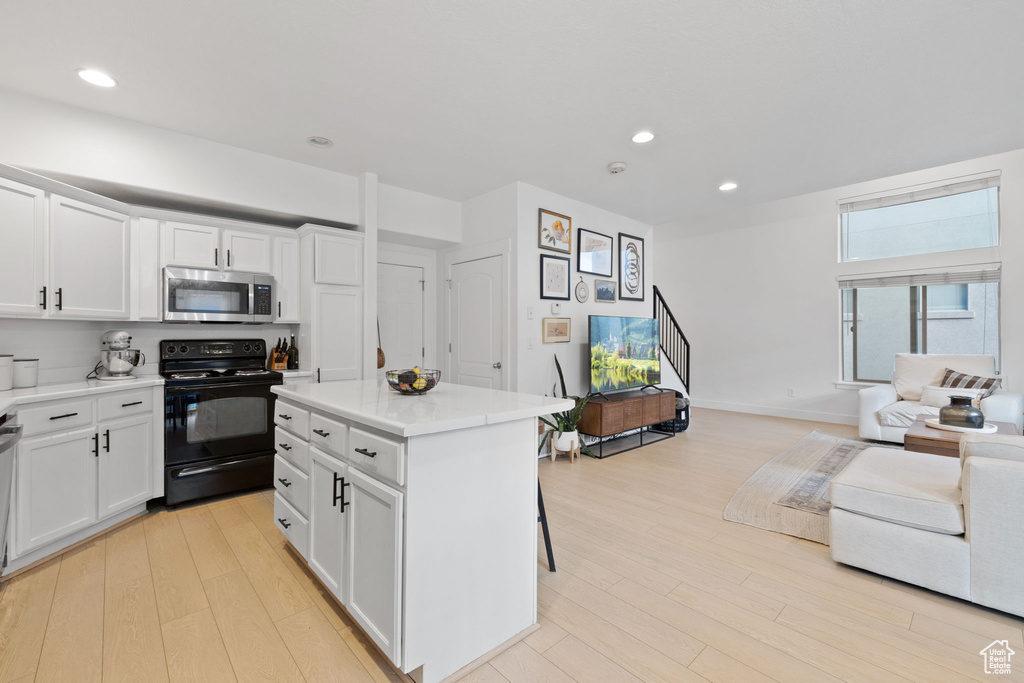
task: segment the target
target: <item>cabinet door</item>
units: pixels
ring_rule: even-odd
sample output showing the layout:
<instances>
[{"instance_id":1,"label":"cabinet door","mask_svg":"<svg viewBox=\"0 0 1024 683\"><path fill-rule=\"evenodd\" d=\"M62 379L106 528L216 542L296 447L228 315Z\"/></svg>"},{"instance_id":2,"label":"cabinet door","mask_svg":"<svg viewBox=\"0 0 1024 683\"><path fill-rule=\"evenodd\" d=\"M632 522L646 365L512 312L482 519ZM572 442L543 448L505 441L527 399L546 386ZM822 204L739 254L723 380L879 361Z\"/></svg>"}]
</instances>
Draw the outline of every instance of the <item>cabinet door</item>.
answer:
<instances>
[{"instance_id":1,"label":"cabinet door","mask_svg":"<svg viewBox=\"0 0 1024 683\"><path fill-rule=\"evenodd\" d=\"M129 289L131 249L129 216L51 194L49 239L51 296L55 297L49 308L52 316L77 318L128 319L130 312Z\"/></svg>"},{"instance_id":2,"label":"cabinet door","mask_svg":"<svg viewBox=\"0 0 1024 683\"><path fill-rule=\"evenodd\" d=\"M314 296L313 367L321 381L360 379L362 374L362 290L354 288L316 286Z\"/></svg>"},{"instance_id":3,"label":"cabinet door","mask_svg":"<svg viewBox=\"0 0 1024 683\"><path fill-rule=\"evenodd\" d=\"M315 282L321 284L346 285L362 285L362 241L357 238L320 234L315 234L314 257L315 262L314 273Z\"/></svg>"},{"instance_id":4,"label":"cabinet door","mask_svg":"<svg viewBox=\"0 0 1024 683\"><path fill-rule=\"evenodd\" d=\"M402 543L403 497L400 492L374 480L350 466L346 479L349 484L345 496L350 502L346 514L348 518L348 546L345 576L347 584L347 610L392 662L399 662L402 598Z\"/></svg>"},{"instance_id":5,"label":"cabinet door","mask_svg":"<svg viewBox=\"0 0 1024 683\"><path fill-rule=\"evenodd\" d=\"M344 487L347 465L313 448L310 452L309 544L308 561L311 568L338 599L345 603L342 577L347 528L345 524L346 508L340 502L352 487Z\"/></svg>"},{"instance_id":6,"label":"cabinet door","mask_svg":"<svg viewBox=\"0 0 1024 683\"><path fill-rule=\"evenodd\" d=\"M40 317L45 314L43 289L45 285L45 232L46 204L44 191L0 178L0 242L3 246L0 250L0 314Z\"/></svg>"},{"instance_id":7,"label":"cabinet door","mask_svg":"<svg viewBox=\"0 0 1024 683\"><path fill-rule=\"evenodd\" d=\"M101 519L146 501L151 497L153 457L152 449L153 439L153 420L151 414L100 423L99 428L99 465L98 490L99 502L98 515Z\"/></svg>"},{"instance_id":8,"label":"cabinet door","mask_svg":"<svg viewBox=\"0 0 1024 683\"><path fill-rule=\"evenodd\" d=\"M222 243L225 251L224 258L224 269L230 271L252 272L270 274L272 270L271 255L271 235L254 232L231 230L223 230L222 235Z\"/></svg>"},{"instance_id":9,"label":"cabinet door","mask_svg":"<svg viewBox=\"0 0 1024 683\"><path fill-rule=\"evenodd\" d=\"M222 263L219 252L220 242L220 229L203 225L165 221L161 224L161 257L164 265L214 269L219 267Z\"/></svg>"},{"instance_id":10,"label":"cabinet door","mask_svg":"<svg viewBox=\"0 0 1024 683\"><path fill-rule=\"evenodd\" d=\"M149 218L133 219L132 233L133 245L132 272L132 293L133 299L132 320L161 320L163 307L161 302L162 282L162 274L160 264L160 238L159 221Z\"/></svg>"},{"instance_id":11,"label":"cabinet door","mask_svg":"<svg viewBox=\"0 0 1024 683\"><path fill-rule=\"evenodd\" d=\"M97 482L96 431L90 427L57 435L24 440L18 447L16 465L17 474L14 506L15 550L20 555L88 526L97 520Z\"/></svg>"},{"instance_id":12,"label":"cabinet door","mask_svg":"<svg viewBox=\"0 0 1024 683\"><path fill-rule=\"evenodd\" d=\"M278 308L278 323L298 323L300 299L299 290L299 242L298 238L282 237L273 237L275 284L277 288Z\"/></svg>"}]
</instances>

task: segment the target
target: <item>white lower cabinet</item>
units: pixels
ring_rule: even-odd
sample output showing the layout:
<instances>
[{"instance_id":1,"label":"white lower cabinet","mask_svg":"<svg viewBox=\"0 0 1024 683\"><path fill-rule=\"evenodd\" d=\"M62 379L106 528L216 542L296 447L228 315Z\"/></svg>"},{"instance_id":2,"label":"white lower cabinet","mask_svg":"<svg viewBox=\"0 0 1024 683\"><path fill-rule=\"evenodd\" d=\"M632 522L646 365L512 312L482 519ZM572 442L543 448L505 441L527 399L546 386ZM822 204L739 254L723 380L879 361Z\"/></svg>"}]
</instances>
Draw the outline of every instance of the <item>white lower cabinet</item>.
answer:
<instances>
[{"instance_id":1,"label":"white lower cabinet","mask_svg":"<svg viewBox=\"0 0 1024 683\"><path fill-rule=\"evenodd\" d=\"M100 451L98 458L99 466L98 478L99 518L103 518L149 500L152 496L153 464L152 450L153 436L153 421L151 413L143 416L103 422L98 427Z\"/></svg>"},{"instance_id":2,"label":"white lower cabinet","mask_svg":"<svg viewBox=\"0 0 1024 683\"><path fill-rule=\"evenodd\" d=\"M56 435L24 440L18 447L16 501L15 550L19 555L91 525L98 520L97 501L97 432L91 427Z\"/></svg>"},{"instance_id":3,"label":"white lower cabinet","mask_svg":"<svg viewBox=\"0 0 1024 683\"><path fill-rule=\"evenodd\" d=\"M309 565L329 590L344 604L345 600L343 576L344 554L347 543L347 530L342 501L345 494L345 477L348 469L345 464L315 448L310 448L310 505L309 528Z\"/></svg>"},{"instance_id":4,"label":"white lower cabinet","mask_svg":"<svg viewBox=\"0 0 1024 683\"><path fill-rule=\"evenodd\" d=\"M346 488L347 544L345 580L348 609L351 615L392 661L400 661L401 606L402 588L402 493L369 477L353 467L349 467L345 478Z\"/></svg>"}]
</instances>

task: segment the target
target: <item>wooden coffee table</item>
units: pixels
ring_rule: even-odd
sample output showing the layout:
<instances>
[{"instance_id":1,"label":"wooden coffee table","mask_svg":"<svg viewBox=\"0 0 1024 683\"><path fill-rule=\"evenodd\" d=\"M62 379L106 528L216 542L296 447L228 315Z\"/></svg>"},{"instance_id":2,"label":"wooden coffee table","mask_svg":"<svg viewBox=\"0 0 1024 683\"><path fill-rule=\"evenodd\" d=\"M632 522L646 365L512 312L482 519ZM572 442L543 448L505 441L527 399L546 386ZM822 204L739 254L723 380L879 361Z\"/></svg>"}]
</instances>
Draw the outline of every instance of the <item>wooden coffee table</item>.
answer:
<instances>
[{"instance_id":1,"label":"wooden coffee table","mask_svg":"<svg viewBox=\"0 0 1024 683\"><path fill-rule=\"evenodd\" d=\"M904 447L906 451L919 452L954 457L959 457L959 449L960 439L964 433L938 429L928 426L923 419L918 419L911 425L905 436ZM998 427L996 434L1017 435L1016 425L1012 423L986 421L986 424L992 424Z\"/></svg>"}]
</instances>

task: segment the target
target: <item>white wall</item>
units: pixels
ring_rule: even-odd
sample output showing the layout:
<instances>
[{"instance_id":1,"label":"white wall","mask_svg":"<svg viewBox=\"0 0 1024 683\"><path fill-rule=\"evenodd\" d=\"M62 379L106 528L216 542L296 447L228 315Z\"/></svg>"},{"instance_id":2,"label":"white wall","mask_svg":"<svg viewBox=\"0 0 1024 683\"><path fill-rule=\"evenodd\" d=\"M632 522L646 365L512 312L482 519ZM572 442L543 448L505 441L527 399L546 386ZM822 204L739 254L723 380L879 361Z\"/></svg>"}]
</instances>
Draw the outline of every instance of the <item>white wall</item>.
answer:
<instances>
[{"instance_id":1,"label":"white wall","mask_svg":"<svg viewBox=\"0 0 1024 683\"><path fill-rule=\"evenodd\" d=\"M1011 387L1024 390L1024 311L1016 303L1016 295L1024 286L1024 219L1024 154L1021 150L734 210L655 228L657 283L692 344L692 380L694 405L749 412L854 424L857 407L856 391L835 386L841 374L840 307L836 280L839 275L947 266L963 260L973 263L1003 261L1001 325L1003 373ZM1000 248L838 264L837 201L864 195L895 190L1000 169L1001 244ZM795 398L786 395L789 388L795 389Z\"/></svg>"},{"instance_id":2,"label":"white wall","mask_svg":"<svg viewBox=\"0 0 1024 683\"><path fill-rule=\"evenodd\" d=\"M125 329L133 335L132 348L141 350L146 356L146 365L137 369L136 374L155 375L158 370L160 341L174 339L263 339L269 348L277 339L297 332L297 327L284 325L175 324L128 322L7 319L0 319L0 353L11 353L17 358L39 358L39 384L83 381L99 360L101 335L108 330Z\"/></svg>"},{"instance_id":3,"label":"white wall","mask_svg":"<svg viewBox=\"0 0 1024 683\"><path fill-rule=\"evenodd\" d=\"M461 238L461 203L385 184L378 183L379 212L379 230L382 239L392 243L429 248L460 242Z\"/></svg>"},{"instance_id":4,"label":"white wall","mask_svg":"<svg viewBox=\"0 0 1024 683\"><path fill-rule=\"evenodd\" d=\"M137 187L266 210L355 224L359 221L358 178L230 146L123 119L0 89L0 163L36 170L69 174Z\"/></svg>"}]
</instances>

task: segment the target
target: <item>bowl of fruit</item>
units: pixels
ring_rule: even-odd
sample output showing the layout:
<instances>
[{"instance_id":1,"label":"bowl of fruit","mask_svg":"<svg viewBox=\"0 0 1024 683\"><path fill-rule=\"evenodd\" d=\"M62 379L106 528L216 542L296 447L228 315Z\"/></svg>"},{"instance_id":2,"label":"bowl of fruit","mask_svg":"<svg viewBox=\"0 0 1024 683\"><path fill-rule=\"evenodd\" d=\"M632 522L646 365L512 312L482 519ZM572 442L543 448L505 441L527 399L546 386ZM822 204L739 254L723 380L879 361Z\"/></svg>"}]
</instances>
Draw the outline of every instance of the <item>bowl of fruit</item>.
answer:
<instances>
[{"instance_id":1,"label":"bowl of fruit","mask_svg":"<svg viewBox=\"0 0 1024 683\"><path fill-rule=\"evenodd\" d=\"M441 374L439 370L422 369L417 366L411 369L386 371L386 378L391 388L403 394L417 395L425 393L436 386L439 382Z\"/></svg>"}]
</instances>

